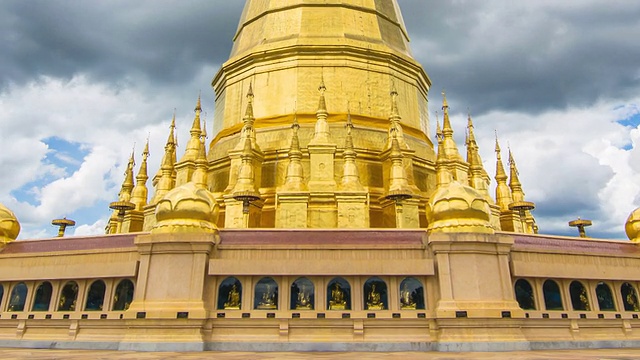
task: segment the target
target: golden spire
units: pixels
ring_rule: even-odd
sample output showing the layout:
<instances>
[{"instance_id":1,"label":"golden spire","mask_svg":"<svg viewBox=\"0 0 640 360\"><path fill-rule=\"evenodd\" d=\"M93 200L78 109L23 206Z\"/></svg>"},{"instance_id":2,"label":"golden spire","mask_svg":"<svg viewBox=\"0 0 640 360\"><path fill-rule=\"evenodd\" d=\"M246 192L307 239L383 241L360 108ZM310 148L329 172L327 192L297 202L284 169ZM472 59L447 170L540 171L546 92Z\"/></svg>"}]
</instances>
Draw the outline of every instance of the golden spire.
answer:
<instances>
[{"instance_id":1,"label":"golden spire","mask_svg":"<svg viewBox=\"0 0 640 360\"><path fill-rule=\"evenodd\" d=\"M199 152L198 156L196 160L196 169L192 177L192 181L196 184L197 187L207 189L208 185L208 181L207 171L208 165L206 153L206 130L204 130L201 135L200 143ZM206 128L206 122L205 120L203 127Z\"/></svg>"},{"instance_id":2,"label":"golden spire","mask_svg":"<svg viewBox=\"0 0 640 360\"><path fill-rule=\"evenodd\" d=\"M328 114L325 97L326 87L324 83L324 79L322 75L320 86L319 85L318 90L320 95L318 108L316 112L316 116L317 120L315 126L315 131L314 135L309 144L311 145L326 144L330 144L330 136L329 125L327 121Z\"/></svg>"},{"instance_id":3,"label":"golden spire","mask_svg":"<svg viewBox=\"0 0 640 360\"><path fill-rule=\"evenodd\" d=\"M457 146L453 137L453 131L450 120L449 115L449 108L444 89L442 92L443 100L442 111L443 109L443 124L442 131L444 144L444 154L447 159L453 161L464 162L458 150Z\"/></svg>"},{"instance_id":4,"label":"golden spire","mask_svg":"<svg viewBox=\"0 0 640 360\"><path fill-rule=\"evenodd\" d=\"M155 193L151 201L151 204L155 204L168 192L173 189L175 185L174 169L176 154L175 121L175 109L173 117L170 127L170 133L164 148L165 150L158 173L154 178Z\"/></svg>"},{"instance_id":5,"label":"golden spire","mask_svg":"<svg viewBox=\"0 0 640 360\"><path fill-rule=\"evenodd\" d=\"M202 110L201 105L201 95L198 96L197 104L194 110L195 111L195 115L192 126L190 132L191 137L188 142L183 156L180 161L194 161L198 157L200 145L200 137L202 133L201 126L201 122L200 115Z\"/></svg>"},{"instance_id":6,"label":"golden spire","mask_svg":"<svg viewBox=\"0 0 640 360\"><path fill-rule=\"evenodd\" d=\"M407 146L404 137L403 129L401 123L401 117L399 113L397 101L398 93L395 87L395 84L392 83L392 88L390 93L391 99L391 112L389 118L389 123L388 140L387 147L390 148L394 134L398 141L401 148L406 148Z\"/></svg>"},{"instance_id":7,"label":"golden spire","mask_svg":"<svg viewBox=\"0 0 640 360\"><path fill-rule=\"evenodd\" d=\"M444 146L444 136L441 129L438 117L436 111L436 123L437 127L436 132L436 138L438 146L438 150L436 160L436 183L437 187L447 186L453 179L452 175L448 169L446 165L447 159L445 155Z\"/></svg>"},{"instance_id":8,"label":"golden spire","mask_svg":"<svg viewBox=\"0 0 640 360\"><path fill-rule=\"evenodd\" d=\"M241 156L242 161L239 169L237 181L233 189L232 194L234 198L238 195L249 193L258 196L258 194L254 182L253 157L253 152L250 139L245 139L243 150Z\"/></svg>"},{"instance_id":9,"label":"golden spire","mask_svg":"<svg viewBox=\"0 0 640 360\"><path fill-rule=\"evenodd\" d=\"M131 154L128 163L127 167L125 171L125 178L121 187L119 195L119 201L124 201L128 202L131 198L131 193L134 187L133 173L133 169L135 164L134 158L134 154L135 148Z\"/></svg>"},{"instance_id":10,"label":"golden spire","mask_svg":"<svg viewBox=\"0 0 640 360\"><path fill-rule=\"evenodd\" d=\"M146 184L148 179L147 170L147 161L149 154L149 140L148 137L142 154L142 161L138 173L136 177L136 184L134 188L132 193L131 202L136 205L136 211L143 211L143 209L147 204L148 190Z\"/></svg>"},{"instance_id":11,"label":"golden spire","mask_svg":"<svg viewBox=\"0 0 640 360\"><path fill-rule=\"evenodd\" d=\"M524 201L524 193L519 178L519 173L514 159L511 150L509 146L508 151L508 161L510 169L510 177L509 186L511 190L512 194L512 198L514 202Z\"/></svg>"},{"instance_id":12,"label":"golden spire","mask_svg":"<svg viewBox=\"0 0 640 360\"><path fill-rule=\"evenodd\" d=\"M243 122L243 126L241 132L240 140L236 146L235 150L240 150L244 147L245 139L250 139L253 148L257 149L258 145L256 141L256 138L254 126L255 121L253 105L254 95L252 87L252 83L250 81L248 90L246 95L247 103L244 116L242 120Z\"/></svg>"},{"instance_id":13,"label":"golden spire","mask_svg":"<svg viewBox=\"0 0 640 360\"><path fill-rule=\"evenodd\" d=\"M496 156L496 173L495 178L497 182L496 191L496 202L500 207L501 211L509 211L509 206L513 201L510 189L507 184L507 176L504 169L503 164L501 157L501 151L498 140L497 133L496 131L496 144L495 148Z\"/></svg>"},{"instance_id":14,"label":"golden spire","mask_svg":"<svg viewBox=\"0 0 640 360\"><path fill-rule=\"evenodd\" d=\"M292 132L292 136L290 148L288 153L289 159L285 180L282 190L289 191L304 191L305 189L303 167L301 160L302 158L302 154L299 143L298 131L300 127L297 120L297 112L294 116L293 122L291 126Z\"/></svg>"},{"instance_id":15,"label":"golden spire","mask_svg":"<svg viewBox=\"0 0 640 360\"><path fill-rule=\"evenodd\" d=\"M469 164L469 185L490 199L489 192L489 183L490 181L486 172L483 166L482 160L479 153L479 148L475 138L473 122L470 113L468 114L467 135L467 161Z\"/></svg>"},{"instance_id":16,"label":"golden spire","mask_svg":"<svg viewBox=\"0 0 640 360\"><path fill-rule=\"evenodd\" d=\"M344 160L343 169L343 174L341 184L342 190L351 191L363 191L364 189L360 181L360 179L357 166L355 161L357 154L354 149L352 134L353 125L350 110L348 110L347 121L346 125L347 133L345 141L345 149L343 153Z\"/></svg>"},{"instance_id":17,"label":"golden spire","mask_svg":"<svg viewBox=\"0 0 640 360\"><path fill-rule=\"evenodd\" d=\"M413 192L410 188L406 171L404 165L404 156L401 150L395 131L393 133L391 151L389 156L391 160L390 178L388 191L385 197L392 200L399 200L413 197Z\"/></svg>"}]
</instances>

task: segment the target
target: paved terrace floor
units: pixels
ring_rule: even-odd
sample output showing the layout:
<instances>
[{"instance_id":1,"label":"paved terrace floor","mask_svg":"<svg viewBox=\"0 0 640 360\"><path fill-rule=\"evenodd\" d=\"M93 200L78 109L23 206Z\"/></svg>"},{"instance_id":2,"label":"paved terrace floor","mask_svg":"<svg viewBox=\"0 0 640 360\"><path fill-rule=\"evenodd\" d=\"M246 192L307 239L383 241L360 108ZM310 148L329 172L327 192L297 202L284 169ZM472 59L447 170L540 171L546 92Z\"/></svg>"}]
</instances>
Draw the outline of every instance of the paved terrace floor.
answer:
<instances>
[{"instance_id":1,"label":"paved terrace floor","mask_svg":"<svg viewBox=\"0 0 640 360\"><path fill-rule=\"evenodd\" d=\"M574 350L500 352L464 353L448 353L388 352L365 353L361 352L275 352L267 353L245 352L142 352L120 351L68 350L26 349L18 349L0 348L0 359L23 359L40 360L59 359L82 360L89 359L93 360L130 359L142 360L215 359L229 360L252 359L355 359L362 360L367 359L404 360L417 359L440 360L469 359L496 359L539 360L546 359L581 360L585 359L590 360L623 360L640 359L640 349L608 349Z\"/></svg>"}]
</instances>

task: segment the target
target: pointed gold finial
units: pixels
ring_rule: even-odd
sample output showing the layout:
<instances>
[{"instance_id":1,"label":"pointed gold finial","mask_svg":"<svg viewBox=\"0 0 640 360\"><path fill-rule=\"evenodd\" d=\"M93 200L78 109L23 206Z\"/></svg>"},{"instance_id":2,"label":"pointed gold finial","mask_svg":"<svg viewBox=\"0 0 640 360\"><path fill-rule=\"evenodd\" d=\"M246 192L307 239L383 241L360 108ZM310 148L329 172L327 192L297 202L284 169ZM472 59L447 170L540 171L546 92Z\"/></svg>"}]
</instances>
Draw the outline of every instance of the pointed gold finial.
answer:
<instances>
[{"instance_id":1,"label":"pointed gold finial","mask_svg":"<svg viewBox=\"0 0 640 360\"><path fill-rule=\"evenodd\" d=\"M345 148L343 154L344 161L343 168L343 175L341 181L341 189L344 191L364 191L364 188L361 183L357 167L356 160L357 154L354 148L352 133L354 126L352 120L349 105L347 111L346 132L347 132L345 140Z\"/></svg>"},{"instance_id":2,"label":"pointed gold finial","mask_svg":"<svg viewBox=\"0 0 640 360\"><path fill-rule=\"evenodd\" d=\"M199 96L198 94L197 102L196 106L194 110L196 112L200 112L202 111L201 102L201 91L199 91Z\"/></svg>"},{"instance_id":3,"label":"pointed gold finial","mask_svg":"<svg viewBox=\"0 0 640 360\"><path fill-rule=\"evenodd\" d=\"M155 188L155 192L150 202L151 204L155 204L167 193L175 187L175 179L173 175L175 169L177 140L175 136L175 108L174 113L170 128L170 132L164 149L165 151L162 158L159 170L153 179L153 185Z\"/></svg>"},{"instance_id":4,"label":"pointed gold finial","mask_svg":"<svg viewBox=\"0 0 640 360\"><path fill-rule=\"evenodd\" d=\"M443 99L442 110L444 111L448 109L449 108L448 103L446 97L446 93L444 89L443 89L441 93Z\"/></svg>"},{"instance_id":5,"label":"pointed gold finial","mask_svg":"<svg viewBox=\"0 0 640 360\"><path fill-rule=\"evenodd\" d=\"M329 125L327 121L328 113L326 104L325 95L326 87L324 83L324 78L322 73L321 77L321 81L320 85L318 89L320 94L319 97L319 103L318 108L316 112L316 118L315 131L313 137L308 145L331 144L330 137Z\"/></svg>"},{"instance_id":6,"label":"pointed gold finial","mask_svg":"<svg viewBox=\"0 0 640 360\"><path fill-rule=\"evenodd\" d=\"M302 157L302 153L300 149L298 133L300 126L297 119L297 109L294 109L294 116L291 127L292 131L292 136L288 154L289 160L286 172L284 185L277 190L280 191L303 191L307 188L304 182L303 166L301 161Z\"/></svg>"},{"instance_id":7,"label":"pointed gold finial","mask_svg":"<svg viewBox=\"0 0 640 360\"><path fill-rule=\"evenodd\" d=\"M131 201L135 206L136 211L143 211L145 206L147 205L148 190L146 184L148 179L147 170L147 160L149 156L149 139L148 137L142 154L142 161L138 173L136 177L136 184L132 192Z\"/></svg>"},{"instance_id":8,"label":"pointed gold finial","mask_svg":"<svg viewBox=\"0 0 640 360\"><path fill-rule=\"evenodd\" d=\"M184 155L179 162L194 161L198 157L200 144L200 138L202 133L201 126L201 120L200 115L202 110L201 105L201 97L199 94L198 98L197 103L195 110L195 114L194 118L190 132L190 138L187 143Z\"/></svg>"},{"instance_id":9,"label":"pointed gold finial","mask_svg":"<svg viewBox=\"0 0 640 360\"><path fill-rule=\"evenodd\" d=\"M495 148L496 156L496 173L495 178L497 183L496 190L496 202L500 207L502 212L510 211L509 206L513 201L511 191L506 182L507 180L507 176L503 164L501 156L501 151L498 139L497 130L496 132Z\"/></svg>"}]
</instances>

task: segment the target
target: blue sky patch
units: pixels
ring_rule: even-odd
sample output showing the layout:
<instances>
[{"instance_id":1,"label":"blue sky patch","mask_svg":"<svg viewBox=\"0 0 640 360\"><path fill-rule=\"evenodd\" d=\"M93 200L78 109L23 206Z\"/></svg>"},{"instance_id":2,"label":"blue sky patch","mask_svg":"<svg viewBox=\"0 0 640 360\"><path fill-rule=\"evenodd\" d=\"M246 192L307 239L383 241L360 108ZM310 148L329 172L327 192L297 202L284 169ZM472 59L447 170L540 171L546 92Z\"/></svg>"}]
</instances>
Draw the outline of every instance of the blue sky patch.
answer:
<instances>
[{"instance_id":1,"label":"blue sky patch","mask_svg":"<svg viewBox=\"0 0 640 360\"><path fill-rule=\"evenodd\" d=\"M640 112L636 113L625 119L619 120L617 122L622 125L626 127L628 127L637 128L640 123Z\"/></svg>"}]
</instances>

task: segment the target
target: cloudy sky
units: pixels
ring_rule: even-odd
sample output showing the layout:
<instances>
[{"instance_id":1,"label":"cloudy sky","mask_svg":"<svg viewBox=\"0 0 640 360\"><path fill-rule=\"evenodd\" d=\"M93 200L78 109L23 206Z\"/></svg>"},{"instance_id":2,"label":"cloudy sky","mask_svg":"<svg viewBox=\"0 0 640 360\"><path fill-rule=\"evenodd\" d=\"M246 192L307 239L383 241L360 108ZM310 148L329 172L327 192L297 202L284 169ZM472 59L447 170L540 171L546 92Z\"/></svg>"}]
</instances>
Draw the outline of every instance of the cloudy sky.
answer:
<instances>
[{"instance_id":1,"label":"cloudy sky","mask_svg":"<svg viewBox=\"0 0 640 360\"><path fill-rule=\"evenodd\" d=\"M77 220L75 234L101 233L110 214L108 203L116 199L126 162L135 142L138 156L148 136L151 144L150 175L157 170L174 107L182 144L186 143L197 93L202 90L204 111L210 121L213 114L213 94L209 84L218 67L228 56L244 1L236 0L144 1L3 0L0 7L0 201L14 211L23 225L21 239L55 236L56 229L49 224L53 218L65 216ZM497 130L505 151L509 143L518 164L527 199L537 203L535 214L542 233L576 234L566 223L579 216L595 222L587 232L594 237L624 239L624 223L629 212L640 205L640 48L640 2L625 1L565 0L479 1L399 0L415 56L432 78L431 111L437 110L441 88L446 88L459 144L463 142L467 108L472 112L485 166L492 175L495 168L493 129Z\"/></svg>"}]
</instances>

